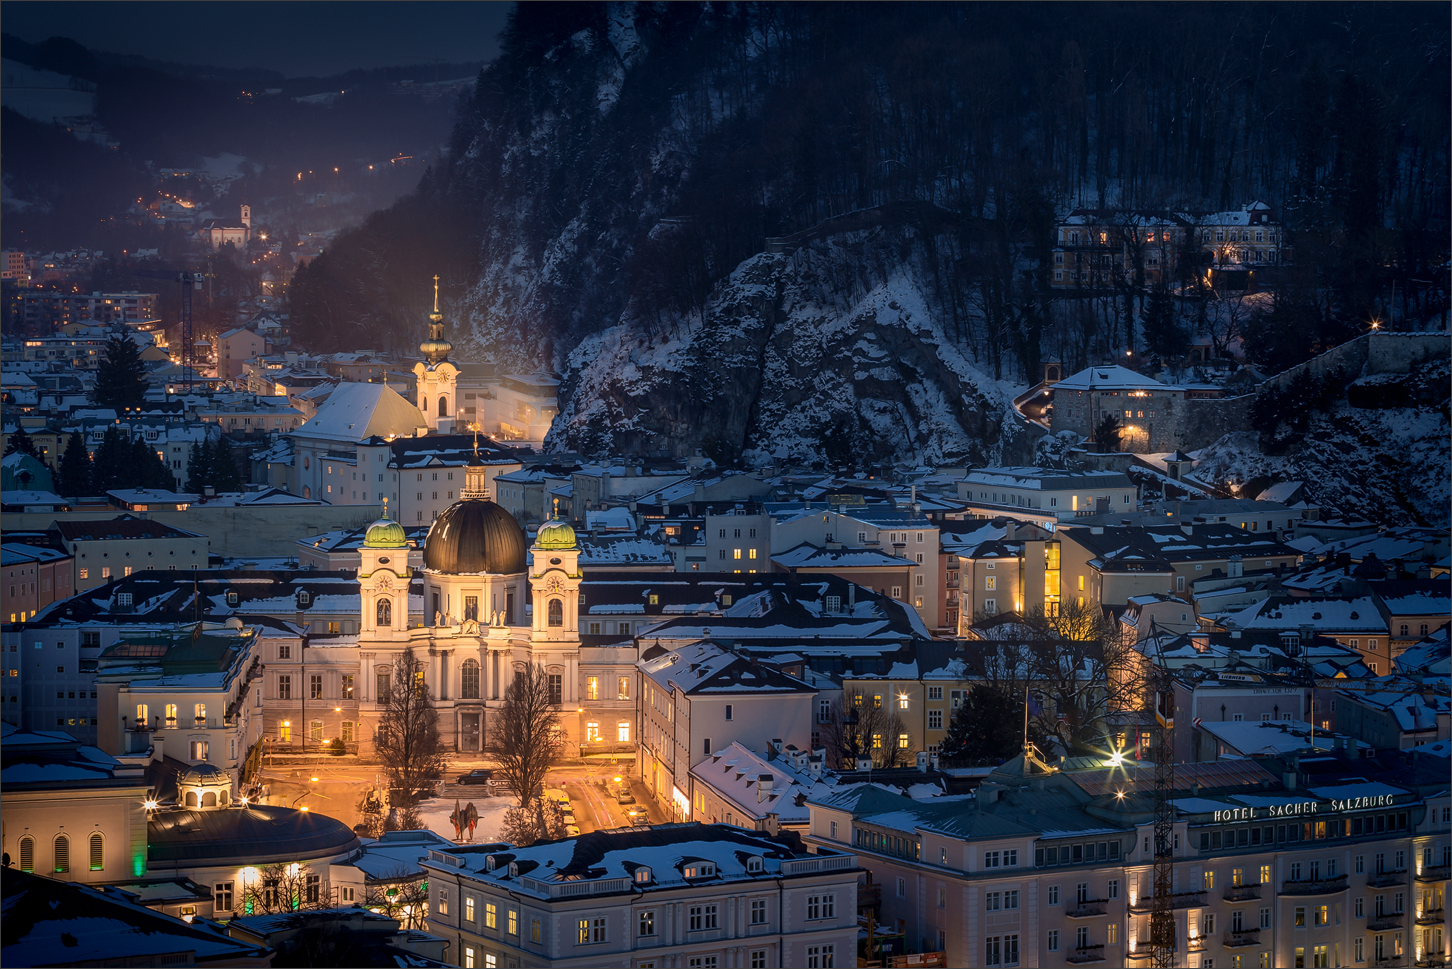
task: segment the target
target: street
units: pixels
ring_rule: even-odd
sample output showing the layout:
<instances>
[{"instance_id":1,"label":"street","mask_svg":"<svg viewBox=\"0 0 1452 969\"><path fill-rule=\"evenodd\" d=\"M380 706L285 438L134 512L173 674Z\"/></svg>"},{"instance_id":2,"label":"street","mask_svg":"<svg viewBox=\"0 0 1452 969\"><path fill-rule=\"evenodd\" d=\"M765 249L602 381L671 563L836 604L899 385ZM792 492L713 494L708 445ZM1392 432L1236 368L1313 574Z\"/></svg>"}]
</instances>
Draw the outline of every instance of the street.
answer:
<instances>
[{"instance_id":1,"label":"street","mask_svg":"<svg viewBox=\"0 0 1452 969\"><path fill-rule=\"evenodd\" d=\"M668 820L647 795L639 778L633 774L634 761L624 760L612 764L608 761L563 764L550 770L544 787L562 789L569 795L580 833L630 825L626 811L633 807L644 808L652 824L663 823ZM363 821L358 802L368 788L384 786L384 776L377 764L333 764L321 761L311 764L269 765L260 772L260 780L269 788L266 803L308 809L338 819L351 827ZM493 762L473 758L451 762L445 771L439 795L428 802L485 801L490 798L484 785L457 783L459 776L475 768L496 768ZM637 803L623 806L606 790L606 783L618 777L629 784ZM477 840L491 840L500 836L498 832L479 830ZM513 795L503 796L513 805ZM452 830L439 832L452 837Z\"/></svg>"}]
</instances>

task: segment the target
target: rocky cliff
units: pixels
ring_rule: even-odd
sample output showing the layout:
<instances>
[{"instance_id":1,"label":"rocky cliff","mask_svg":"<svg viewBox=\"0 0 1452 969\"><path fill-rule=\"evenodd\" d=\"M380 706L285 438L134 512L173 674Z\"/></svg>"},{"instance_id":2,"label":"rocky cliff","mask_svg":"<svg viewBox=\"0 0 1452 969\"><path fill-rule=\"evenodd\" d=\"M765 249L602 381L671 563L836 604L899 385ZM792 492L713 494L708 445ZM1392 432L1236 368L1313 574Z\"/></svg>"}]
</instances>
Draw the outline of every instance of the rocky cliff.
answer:
<instances>
[{"instance_id":1,"label":"rocky cliff","mask_svg":"<svg viewBox=\"0 0 1452 969\"><path fill-rule=\"evenodd\" d=\"M568 359L564 388L565 404L548 443L589 452L690 454L697 447L719 460L741 457L754 465L785 461L852 466L904 460L932 463L981 463L1028 458L1036 436L1012 409L1013 388L984 374L969 353L948 338L939 322L945 314L926 253L932 230L887 219L869 228L822 233L746 260L711 295L700 313L675 315L649 327L630 319L584 340Z\"/></svg>"}]
</instances>

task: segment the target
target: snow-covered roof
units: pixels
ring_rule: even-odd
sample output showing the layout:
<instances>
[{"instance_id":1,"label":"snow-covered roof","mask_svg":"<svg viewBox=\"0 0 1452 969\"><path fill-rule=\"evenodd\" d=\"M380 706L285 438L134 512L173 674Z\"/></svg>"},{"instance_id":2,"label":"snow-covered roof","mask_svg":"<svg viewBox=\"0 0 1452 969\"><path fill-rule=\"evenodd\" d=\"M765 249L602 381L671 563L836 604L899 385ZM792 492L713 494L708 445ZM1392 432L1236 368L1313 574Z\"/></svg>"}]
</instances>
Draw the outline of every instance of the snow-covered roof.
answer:
<instances>
[{"instance_id":1,"label":"snow-covered roof","mask_svg":"<svg viewBox=\"0 0 1452 969\"><path fill-rule=\"evenodd\" d=\"M784 568L906 568L913 566L913 562L906 558L892 556L875 549L851 547L831 548L820 548L805 542L790 549L772 556L770 561Z\"/></svg>"},{"instance_id":2,"label":"snow-covered roof","mask_svg":"<svg viewBox=\"0 0 1452 969\"><path fill-rule=\"evenodd\" d=\"M974 484L1035 490L1056 490L1104 487L1133 487L1133 482L1122 472L1099 470L1077 471L1072 472L1032 467L987 467L970 471L963 480L970 484Z\"/></svg>"},{"instance_id":3,"label":"snow-covered roof","mask_svg":"<svg viewBox=\"0 0 1452 969\"><path fill-rule=\"evenodd\" d=\"M383 383L339 383L314 416L293 432L295 438L308 438L356 443L371 437L411 437L428 422L418 408Z\"/></svg>"},{"instance_id":4,"label":"snow-covered roof","mask_svg":"<svg viewBox=\"0 0 1452 969\"><path fill-rule=\"evenodd\" d=\"M1088 367L1052 385L1054 390L1095 391L1118 390L1169 390L1174 389L1157 380L1118 365L1111 365L1099 367Z\"/></svg>"},{"instance_id":5,"label":"snow-covered roof","mask_svg":"<svg viewBox=\"0 0 1452 969\"><path fill-rule=\"evenodd\" d=\"M1371 596L1349 597L1315 597L1293 598L1278 596L1258 603L1225 617L1222 624L1228 627L1289 630L1309 626L1319 631L1387 633L1387 625Z\"/></svg>"}]
</instances>

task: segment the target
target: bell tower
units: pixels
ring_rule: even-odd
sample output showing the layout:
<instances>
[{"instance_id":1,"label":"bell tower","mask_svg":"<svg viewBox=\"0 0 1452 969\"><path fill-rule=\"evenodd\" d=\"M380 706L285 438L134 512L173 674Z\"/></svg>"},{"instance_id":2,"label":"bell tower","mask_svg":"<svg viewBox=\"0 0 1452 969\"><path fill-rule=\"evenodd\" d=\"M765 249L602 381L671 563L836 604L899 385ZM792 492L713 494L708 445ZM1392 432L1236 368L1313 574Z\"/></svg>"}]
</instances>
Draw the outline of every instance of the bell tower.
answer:
<instances>
[{"instance_id":1,"label":"bell tower","mask_svg":"<svg viewBox=\"0 0 1452 969\"><path fill-rule=\"evenodd\" d=\"M402 525L388 518L385 498L384 516L369 527L360 550L361 561L358 576L361 602L360 633L363 639L403 642L408 638L408 592L411 575L408 565L408 542Z\"/></svg>"},{"instance_id":2,"label":"bell tower","mask_svg":"<svg viewBox=\"0 0 1452 969\"><path fill-rule=\"evenodd\" d=\"M418 406L424 415L431 430L440 433L452 433L459 404L457 390L458 368L447 359L453 347L444 334L444 318L438 307L439 277L434 275L434 310L429 317L429 337L418 346L425 361L415 365Z\"/></svg>"},{"instance_id":3,"label":"bell tower","mask_svg":"<svg viewBox=\"0 0 1452 969\"><path fill-rule=\"evenodd\" d=\"M581 577L578 566L579 550L573 528L566 522L559 519L557 501L554 516L540 527L533 547L530 579L533 609L531 642L562 642L577 643L579 636L578 608Z\"/></svg>"}]
</instances>

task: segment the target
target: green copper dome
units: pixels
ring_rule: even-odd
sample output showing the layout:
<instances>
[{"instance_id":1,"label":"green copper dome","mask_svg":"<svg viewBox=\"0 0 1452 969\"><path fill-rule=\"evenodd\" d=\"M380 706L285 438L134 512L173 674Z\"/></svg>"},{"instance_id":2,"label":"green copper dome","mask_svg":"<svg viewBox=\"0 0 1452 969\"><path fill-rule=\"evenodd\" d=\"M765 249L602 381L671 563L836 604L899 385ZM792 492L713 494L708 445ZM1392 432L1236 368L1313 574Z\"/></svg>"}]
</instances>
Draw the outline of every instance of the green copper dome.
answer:
<instances>
[{"instance_id":1,"label":"green copper dome","mask_svg":"<svg viewBox=\"0 0 1452 969\"><path fill-rule=\"evenodd\" d=\"M543 524L538 531L536 539L536 547L551 550L563 550L574 549L577 543L574 529L567 522L557 519L551 519Z\"/></svg>"},{"instance_id":2,"label":"green copper dome","mask_svg":"<svg viewBox=\"0 0 1452 969\"><path fill-rule=\"evenodd\" d=\"M407 539L403 528L400 524L385 517L374 522L368 529L365 536L365 546L370 548L391 549L401 549L407 547Z\"/></svg>"}]
</instances>

